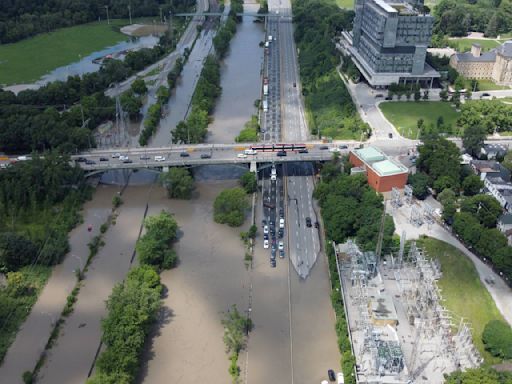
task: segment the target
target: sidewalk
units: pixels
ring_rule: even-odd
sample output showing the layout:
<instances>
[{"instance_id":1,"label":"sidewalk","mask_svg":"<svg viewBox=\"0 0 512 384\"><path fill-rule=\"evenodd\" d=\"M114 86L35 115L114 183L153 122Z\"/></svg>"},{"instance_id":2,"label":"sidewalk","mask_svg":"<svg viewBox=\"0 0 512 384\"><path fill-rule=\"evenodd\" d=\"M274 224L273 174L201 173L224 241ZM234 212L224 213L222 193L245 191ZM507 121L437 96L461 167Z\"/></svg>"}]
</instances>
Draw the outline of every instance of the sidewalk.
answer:
<instances>
[{"instance_id":1,"label":"sidewalk","mask_svg":"<svg viewBox=\"0 0 512 384\"><path fill-rule=\"evenodd\" d=\"M3 363L0 367L1 382L11 384L22 383L22 374L26 371L32 371L45 347L55 324L59 317L68 297L76 283L75 269L83 267L89 255L88 244L92 238L98 234L100 225L105 221L111 209L111 200L115 190L111 187L98 187L93 199L84 205L83 214L84 223L72 230L69 237L71 250L65 258L63 262L55 267L49 280L27 318L19 330L13 343L8 350ZM92 225L93 230L88 232L88 225Z\"/></svg>"}]
</instances>

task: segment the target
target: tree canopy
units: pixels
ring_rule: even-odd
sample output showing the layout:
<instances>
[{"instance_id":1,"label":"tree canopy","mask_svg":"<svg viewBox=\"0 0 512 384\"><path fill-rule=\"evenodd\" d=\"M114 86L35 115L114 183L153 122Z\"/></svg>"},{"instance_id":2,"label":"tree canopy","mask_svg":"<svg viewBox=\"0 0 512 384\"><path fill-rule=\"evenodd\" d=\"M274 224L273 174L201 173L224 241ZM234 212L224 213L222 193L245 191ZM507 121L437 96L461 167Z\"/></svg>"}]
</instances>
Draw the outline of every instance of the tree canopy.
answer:
<instances>
[{"instance_id":1,"label":"tree canopy","mask_svg":"<svg viewBox=\"0 0 512 384\"><path fill-rule=\"evenodd\" d=\"M137 241L136 248L138 258L140 265L146 265L159 266L167 269L175 266L177 261L177 257L175 253L172 249L172 245L177 237L178 225L173 215L165 211L161 211L158 215L148 217L144 220L145 234Z\"/></svg>"},{"instance_id":2,"label":"tree canopy","mask_svg":"<svg viewBox=\"0 0 512 384\"><path fill-rule=\"evenodd\" d=\"M482 339L486 349L494 356L507 360L512 359L512 330L509 324L500 320L494 320L487 323L482 334Z\"/></svg>"},{"instance_id":3,"label":"tree canopy","mask_svg":"<svg viewBox=\"0 0 512 384\"><path fill-rule=\"evenodd\" d=\"M173 167L169 169L169 172L163 173L160 176L160 181L167 190L169 198L188 199L192 198L192 193L195 188L194 180L190 173L188 169L184 168Z\"/></svg>"},{"instance_id":4,"label":"tree canopy","mask_svg":"<svg viewBox=\"0 0 512 384\"><path fill-rule=\"evenodd\" d=\"M95 21L99 19L106 19L106 13L105 6L109 6L109 18L128 18L129 14L127 1L119 0L94 1L84 0L50 0L26 1L4 0L0 9L0 44L11 43L44 32L49 32L59 28ZM196 2L189 0L175 0L170 4L164 0L130 0L131 12L133 17L155 16L159 14L160 8L166 15L171 9L175 12L185 11Z\"/></svg>"},{"instance_id":5,"label":"tree canopy","mask_svg":"<svg viewBox=\"0 0 512 384\"><path fill-rule=\"evenodd\" d=\"M227 224L233 227L237 227L242 225L245 219L246 211L249 207L246 191L242 188L237 187L234 188L223 190L216 198L214 202L214 221L221 224Z\"/></svg>"}]
</instances>

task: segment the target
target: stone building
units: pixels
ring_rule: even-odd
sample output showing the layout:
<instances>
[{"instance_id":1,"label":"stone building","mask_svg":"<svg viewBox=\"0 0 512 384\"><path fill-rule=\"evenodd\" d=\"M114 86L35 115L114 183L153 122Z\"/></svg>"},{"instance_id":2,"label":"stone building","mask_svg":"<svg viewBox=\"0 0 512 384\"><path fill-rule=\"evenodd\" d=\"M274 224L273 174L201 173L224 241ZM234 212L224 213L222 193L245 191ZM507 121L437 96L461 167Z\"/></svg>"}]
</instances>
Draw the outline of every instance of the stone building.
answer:
<instances>
[{"instance_id":1,"label":"stone building","mask_svg":"<svg viewBox=\"0 0 512 384\"><path fill-rule=\"evenodd\" d=\"M500 46L487 52L482 52L480 44L473 44L470 52L461 53L457 53L452 56L450 60L450 65L466 78L491 80L496 83L502 85L512 85L512 40L504 43Z\"/></svg>"}]
</instances>

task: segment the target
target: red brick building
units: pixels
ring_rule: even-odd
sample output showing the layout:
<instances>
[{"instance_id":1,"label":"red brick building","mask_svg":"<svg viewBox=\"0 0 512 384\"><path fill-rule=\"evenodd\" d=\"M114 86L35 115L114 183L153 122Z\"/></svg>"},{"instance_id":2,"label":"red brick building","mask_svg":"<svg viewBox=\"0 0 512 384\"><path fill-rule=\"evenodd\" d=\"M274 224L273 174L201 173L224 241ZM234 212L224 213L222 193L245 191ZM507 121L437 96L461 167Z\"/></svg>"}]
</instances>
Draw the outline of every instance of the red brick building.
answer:
<instances>
[{"instance_id":1,"label":"red brick building","mask_svg":"<svg viewBox=\"0 0 512 384\"><path fill-rule=\"evenodd\" d=\"M365 147L367 148L356 149L351 151L349 157L350 163L355 167L363 169L367 176L369 185L378 192L389 192L394 187L401 189L407 184L408 173L408 169L400 163L391 160L381 151L374 147Z\"/></svg>"}]
</instances>

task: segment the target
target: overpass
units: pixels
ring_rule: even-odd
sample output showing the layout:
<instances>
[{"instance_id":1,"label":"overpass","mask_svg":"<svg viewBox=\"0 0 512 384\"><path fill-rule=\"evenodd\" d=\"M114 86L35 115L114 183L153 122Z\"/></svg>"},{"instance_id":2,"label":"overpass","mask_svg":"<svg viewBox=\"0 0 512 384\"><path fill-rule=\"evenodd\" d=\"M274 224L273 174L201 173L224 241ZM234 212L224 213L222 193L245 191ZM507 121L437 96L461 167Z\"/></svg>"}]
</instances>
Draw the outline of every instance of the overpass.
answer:
<instances>
[{"instance_id":1,"label":"overpass","mask_svg":"<svg viewBox=\"0 0 512 384\"><path fill-rule=\"evenodd\" d=\"M180 166L219 165L227 165L231 164L245 167L249 165L255 171L260 163L267 163L326 161L331 159L335 150L346 154L350 150L346 147L340 150L336 144L307 144L307 153L301 153L297 151L288 151L285 156L278 156L278 151L258 151L254 154L245 154L244 150L250 148L251 145L229 144L199 144L195 145L179 145L170 147L154 148L131 148L116 150L95 150L70 157L90 174L112 170L133 169L156 169L166 171L170 167Z\"/></svg>"}]
</instances>

